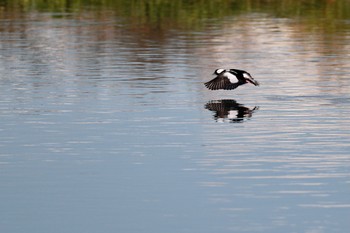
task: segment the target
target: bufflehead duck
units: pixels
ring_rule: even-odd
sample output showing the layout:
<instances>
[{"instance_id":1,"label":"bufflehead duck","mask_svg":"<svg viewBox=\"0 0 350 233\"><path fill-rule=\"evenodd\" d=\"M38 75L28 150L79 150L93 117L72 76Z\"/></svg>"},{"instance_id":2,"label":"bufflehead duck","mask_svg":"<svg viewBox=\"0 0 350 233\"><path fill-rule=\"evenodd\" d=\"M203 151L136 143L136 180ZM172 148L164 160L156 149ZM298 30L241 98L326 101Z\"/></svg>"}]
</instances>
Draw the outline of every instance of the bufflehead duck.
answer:
<instances>
[{"instance_id":1,"label":"bufflehead duck","mask_svg":"<svg viewBox=\"0 0 350 233\"><path fill-rule=\"evenodd\" d=\"M241 85L248 83L252 83L253 85L257 86L260 84L255 80L253 79L249 73L243 70L233 69L216 69L214 73L212 74L217 75L217 77L208 82L204 84L208 89L213 90L217 90L221 89L226 90L231 90L236 88Z\"/></svg>"}]
</instances>

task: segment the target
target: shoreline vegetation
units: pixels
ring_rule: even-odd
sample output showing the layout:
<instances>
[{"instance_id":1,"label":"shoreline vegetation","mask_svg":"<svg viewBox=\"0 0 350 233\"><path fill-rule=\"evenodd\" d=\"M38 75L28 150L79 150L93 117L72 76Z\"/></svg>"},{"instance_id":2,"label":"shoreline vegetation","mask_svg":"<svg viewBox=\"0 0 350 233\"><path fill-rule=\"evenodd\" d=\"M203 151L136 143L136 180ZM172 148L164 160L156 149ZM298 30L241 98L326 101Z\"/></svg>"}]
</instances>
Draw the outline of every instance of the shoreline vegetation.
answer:
<instances>
[{"instance_id":1,"label":"shoreline vegetation","mask_svg":"<svg viewBox=\"0 0 350 233\"><path fill-rule=\"evenodd\" d=\"M131 23L141 24L164 29L171 27L193 30L199 29L205 24L204 20L222 20L228 17L237 16L247 14L265 14L277 18L285 18L299 20L311 26L329 28L326 30L334 29L339 22L349 25L350 15L350 0L213 0L195 0L191 1L157 0L133 0L129 1L123 0L57 0L53 1L41 0L0 0L0 19L6 17L11 17L10 13L20 14L22 12L44 12L53 13L51 17L71 17L72 14L77 15L88 13L102 14L101 18L106 12L127 20Z\"/></svg>"}]
</instances>

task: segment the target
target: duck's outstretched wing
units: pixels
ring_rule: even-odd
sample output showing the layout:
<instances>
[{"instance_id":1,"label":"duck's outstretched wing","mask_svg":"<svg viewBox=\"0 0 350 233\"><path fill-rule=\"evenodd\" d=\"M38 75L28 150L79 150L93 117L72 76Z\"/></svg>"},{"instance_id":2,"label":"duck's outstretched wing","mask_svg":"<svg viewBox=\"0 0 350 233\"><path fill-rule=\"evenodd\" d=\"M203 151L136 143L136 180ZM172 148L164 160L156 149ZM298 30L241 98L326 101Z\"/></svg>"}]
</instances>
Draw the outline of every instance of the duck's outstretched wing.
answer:
<instances>
[{"instance_id":1,"label":"duck's outstretched wing","mask_svg":"<svg viewBox=\"0 0 350 233\"><path fill-rule=\"evenodd\" d=\"M226 76L222 75L218 75L218 76L210 81L209 81L203 84L209 89L212 90L217 90L221 89L226 90L230 90L234 89L239 85L236 83L231 83L229 79Z\"/></svg>"}]
</instances>

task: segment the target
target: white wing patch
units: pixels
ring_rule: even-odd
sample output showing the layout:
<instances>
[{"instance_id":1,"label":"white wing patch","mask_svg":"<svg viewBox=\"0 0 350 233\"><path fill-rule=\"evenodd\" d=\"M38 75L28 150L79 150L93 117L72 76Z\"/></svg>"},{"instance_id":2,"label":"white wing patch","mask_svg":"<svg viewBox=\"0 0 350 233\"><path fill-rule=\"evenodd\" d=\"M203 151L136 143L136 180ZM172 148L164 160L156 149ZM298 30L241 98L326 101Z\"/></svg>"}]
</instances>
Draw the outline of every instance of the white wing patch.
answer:
<instances>
[{"instance_id":1,"label":"white wing patch","mask_svg":"<svg viewBox=\"0 0 350 233\"><path fill-rule=\"evenodd\" d=\"M238 81L237 77L231 73L230 72L226 72L225 75L229 80L231 83L237 83Z\"/></svg>"}]
</instances>

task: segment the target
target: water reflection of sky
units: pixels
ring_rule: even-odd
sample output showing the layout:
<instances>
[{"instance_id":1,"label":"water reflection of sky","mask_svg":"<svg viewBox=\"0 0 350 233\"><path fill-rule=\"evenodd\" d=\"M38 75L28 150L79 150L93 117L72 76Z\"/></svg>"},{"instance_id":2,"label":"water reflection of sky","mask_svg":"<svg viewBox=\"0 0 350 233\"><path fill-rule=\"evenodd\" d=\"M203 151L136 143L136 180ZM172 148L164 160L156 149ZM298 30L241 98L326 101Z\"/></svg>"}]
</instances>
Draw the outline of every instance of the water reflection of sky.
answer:
<instances>
[{"instance_id":1,"label":"water reflection of sky","mask_svg":"<svg viewBox=\"0 0 350 233\"><path fill-rule=\"evenodd\" d=\"M350 149L349 94L349 31L327 34L305 29L297 20L272 18L264 14L251 14L228 18L222 22L208 22L207 30L192 32L175 29L165 33L139 32L109 15L102 19L88 17L53 19L50 15L36 13L28 17L27 21L8 22L1 27L0 82L0 113L1 183L5 186L0 197L10 201L2 205L4 212L0 221L6 230L14 229L17 218L32 231L50 229L50 223L57 224L56 216L80 231L79 223L85 223L92 229L164 232L198 231L203 232L279 232L289 230L300 232L341 232L348 227L347 217L349 213L349 153ZM245 85L231 92L213 92L205 89L203 82L212 78L211 73L218 67L234 67L246 69L261 83L260 87ZM205 107L209 103L226 99L232 100L238 104L230 107L234 111L244 107L251 111L258 105L260 110L244 114L242 124L218 124L213 117L221 118L217 106ZM36 225L42 219L49 223L41 228ZM25 219L37 209L41 212L29 219ZM85 217L78 218L84 211Z\"/></svg>"}]
</instances>

